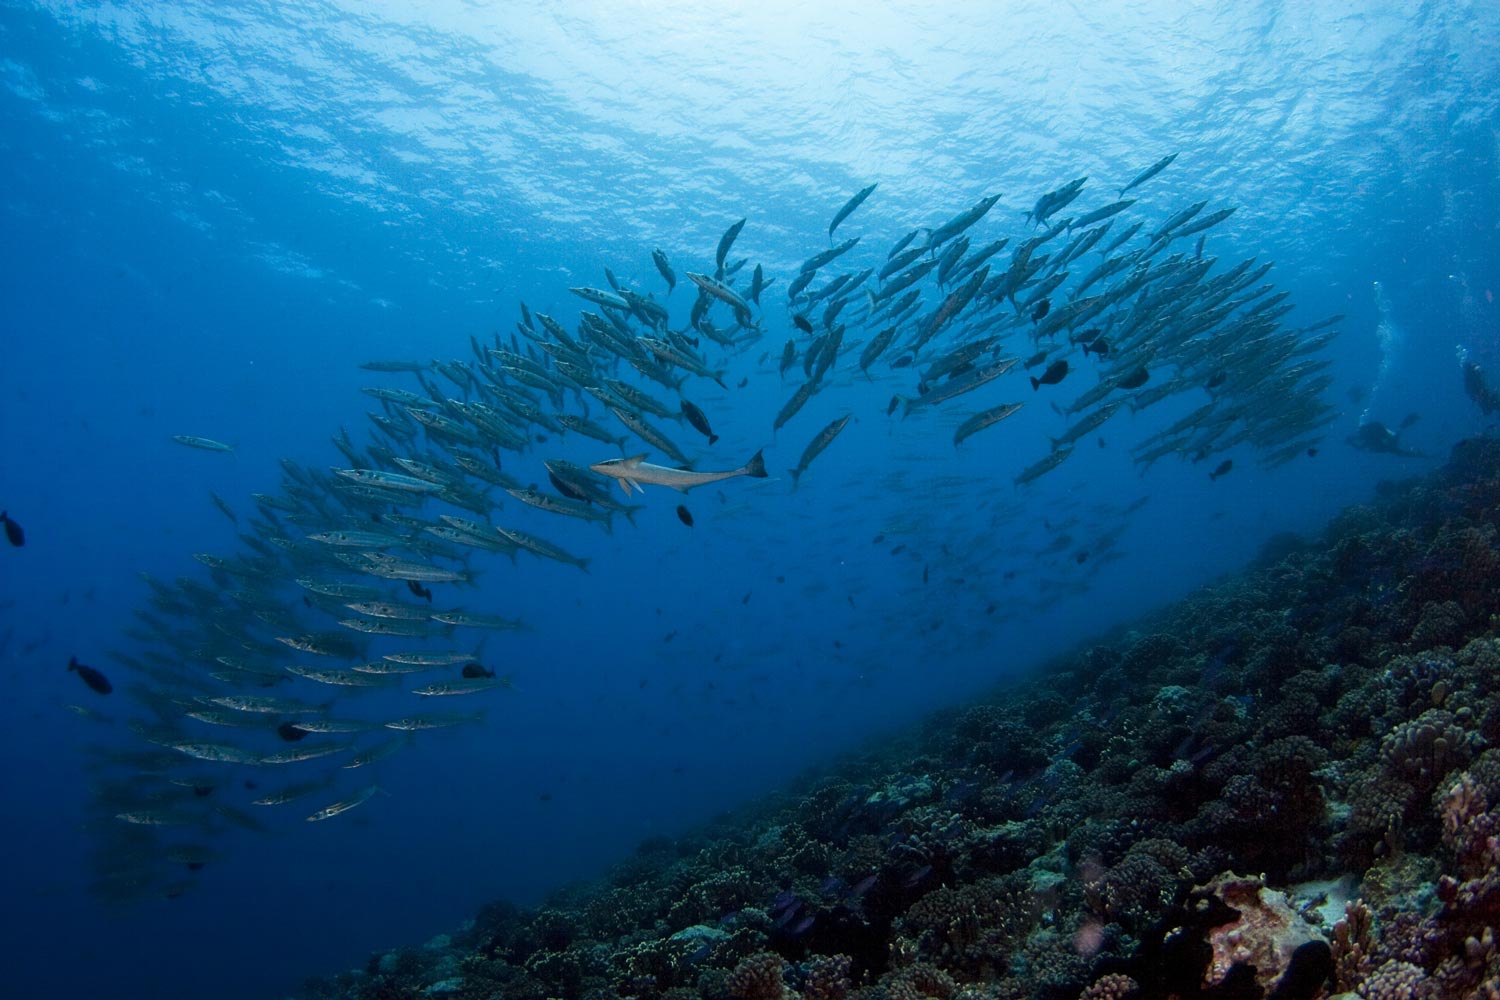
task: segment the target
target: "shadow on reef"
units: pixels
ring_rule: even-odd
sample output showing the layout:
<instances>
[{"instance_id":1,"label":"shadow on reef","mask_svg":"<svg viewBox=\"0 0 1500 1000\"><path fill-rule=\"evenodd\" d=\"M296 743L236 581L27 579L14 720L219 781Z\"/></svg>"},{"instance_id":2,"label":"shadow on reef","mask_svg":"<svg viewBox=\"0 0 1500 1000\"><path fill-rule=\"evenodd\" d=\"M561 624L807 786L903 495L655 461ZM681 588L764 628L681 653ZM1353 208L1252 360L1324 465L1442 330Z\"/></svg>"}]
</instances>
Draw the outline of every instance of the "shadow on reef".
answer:
<instances>
[{"instance_id":1,"label":"shadow on reef","mask_svg":"<svg viewBox=\"0 0 1500 1000\"><path fill-rule=\"evenodd\" d=\"M1364 1000L1500 998L1500 690L1500 441L1479 438L1457 445L1446 467L1425 479L1381 486L1376 504L1344 511L1317 543L1276 538L1253 568L998 692L992 702L939 714L914 734L804 779L786 793L686 837L650 840L602 881L561 891L534 913L494 903L452 938L373 957L367 969L306 985L307 1000L427 997L595 1000L1112 1000L1351 997Z\"/></svg>"}]
</instances>

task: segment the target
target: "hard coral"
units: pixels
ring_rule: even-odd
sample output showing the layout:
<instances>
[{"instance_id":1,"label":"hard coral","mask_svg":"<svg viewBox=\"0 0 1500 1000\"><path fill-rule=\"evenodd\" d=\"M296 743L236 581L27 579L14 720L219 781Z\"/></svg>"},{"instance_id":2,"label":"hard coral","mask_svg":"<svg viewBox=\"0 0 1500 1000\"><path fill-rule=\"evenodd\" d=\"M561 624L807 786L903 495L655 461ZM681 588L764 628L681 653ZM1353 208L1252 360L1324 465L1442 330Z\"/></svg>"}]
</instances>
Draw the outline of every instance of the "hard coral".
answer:
<instances>
[{"instance_id":1,"label":"hard coral","mask_svg":"<svg viewBox=\"0 0 1500 1000\"><path fill-rule=\"evenodd\" d=\"M782 978L783 962L781 956L772 952L762 952L746 958L739 962L730 974L726 983L727 993L735 1000L782 1000L786 991Z\"/></svg>"},{"instance_id":2,"label":"hard coral","mask_svg":"<svg viewBox=\"0 0 1500 1000\"><path fill-rule=\"evenodd\" d=\"M925 963L915 963L889 976L884 984L889 1000L926 1000L930 998L948 1000L955 994L957 987L952 977L936 967Z\"/></svg>"},{"instance_id":3,"label":"hard coral","mask_svg":"<svg viewBox=\"0 0 1500 1000\"><path fill-rule=\"evenodd\" d=\"M850 971L852 962L849 956L841 955L819 956L808 963L802 994L805 1000L844 1000L851 988Z\"/></svg>"},{"instance_id":4,"label":"hard coral","mask_svg":"<svg viewBox=\"0 0 1500 1000\"><path fill-rule=\"evenodd\" d=\"M1389 961L1373 972L1357 990L1357 995L1365 1000L1431 1000L1436 996L1435 987L1421 968L1404 962Z\"/></svg>"},{"instance_id":5,"label":"hard coral","mask_svg":"<svg viewBox=\"0 0 1500 1000\"><path fill-rule=\"evenodd\" d=\"M1414 720L1397 724L1381 742L1382 763L1387 772L1405 778L1421 795L1430 792L1451 771L1465 765L1473 754L1473 738L1456 720L1454 714L1438 709L1430 709Z\"/></svg>"},{"instance_id":6,"label":"hard coral","mask_svg":"<svg viewBox=\"0 0 1500 1000\"><path fill-rule=\"evenodd\" d=\"M1125 974L1108 974L1097 980L1080 995L1079 1000L1131 1000L1137 995L1139 987L1135 980Z\"/></svg>"}]
</instances>

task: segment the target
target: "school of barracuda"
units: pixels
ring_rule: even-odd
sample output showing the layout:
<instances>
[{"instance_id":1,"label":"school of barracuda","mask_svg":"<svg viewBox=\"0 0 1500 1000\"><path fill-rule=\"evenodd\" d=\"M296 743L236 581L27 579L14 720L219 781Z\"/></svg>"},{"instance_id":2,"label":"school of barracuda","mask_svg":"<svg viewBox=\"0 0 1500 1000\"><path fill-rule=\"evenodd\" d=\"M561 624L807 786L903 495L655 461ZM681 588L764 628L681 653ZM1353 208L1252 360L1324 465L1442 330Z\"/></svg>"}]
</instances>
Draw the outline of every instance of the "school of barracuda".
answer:
<instances>
[{"instance_id":1,"label":"school of barracuda","mask_svg":"<svg viewBox=\"0 0 1500 1000\"><path fill-rule=\"evenodd\" d=\"M524 627L520 621L463 607L476 553L556 560L586 571L589 562L532 530L552 515L612 526L616 515L632 518L631 489L681 489L768 474L759 452L731 468L693 469L715 438L712 415L692 402L695 386L723 381L730 360L760 355L750 377L774 381L785 400L766 431L787 427L811 398L877 373L904 383L883 417L897 424L909 412L949 413L956 398L980 407L952 420L954 445L992 429L1069 376L1092 384L1058 412L1058 432L1013 479L1018 491L1068 460L1080 440L1116 417L1189 392L1203 402L1131 449L1141 468L1172 455L1198 462L1247 444L1272 466L1312 449L1336 413L1323 400L1330 361L1318 358L1340 316L1296 329L1280 325L1294 305L1266 279L1273 264L1248 258L1226 266L1204 252L1206 233L1235 210L1199 201L1161 220L1127 222L1135 190L1171 164L1175 154L1150 165L1107 202L1083 209L1084 177L1037 198L1021 234L978 237L1000 196L989 196L937 226L915 228L882 255L865 235L832 240L877 185L859 191L831 218L828 243L785 279L731 254L746 219L728 228L709 262L691 271L656 248L644 273L628 283L606 268L604 287L572 287L583 307L576 318L533 313L524 304L512 335L471 342L466 360L372 361L363 366L402 383L364 388L377 404L365 444L343 431L333 440L342 464L322 471L284 459L280 491L255 494L247 516L215 493L211 500L239 529L239 552L197 556L209 578L146 579L151 595L113 660L127 670L136 747L94 747L95 893L113 900L182 893L216 853L212 839L230 828L265 829L267 812L294 810L309 822L327 821L367 803L379 789L369 774L423 731L477 722L481 712L433 710L434 704L469 704L510 687L474 655L483 634ZM349 691L405 688L412 708L396 717L367 718ZM794 489L850 422L848 413L812 433L790 478ZM561 437L621 451L587 467L545 453ZM691 305L668 309L681 266ZM696 447L684 446L662 428L679 420ZM212 439L181 435L184 446L227 451Z\"/></svg>"}]
</instances>

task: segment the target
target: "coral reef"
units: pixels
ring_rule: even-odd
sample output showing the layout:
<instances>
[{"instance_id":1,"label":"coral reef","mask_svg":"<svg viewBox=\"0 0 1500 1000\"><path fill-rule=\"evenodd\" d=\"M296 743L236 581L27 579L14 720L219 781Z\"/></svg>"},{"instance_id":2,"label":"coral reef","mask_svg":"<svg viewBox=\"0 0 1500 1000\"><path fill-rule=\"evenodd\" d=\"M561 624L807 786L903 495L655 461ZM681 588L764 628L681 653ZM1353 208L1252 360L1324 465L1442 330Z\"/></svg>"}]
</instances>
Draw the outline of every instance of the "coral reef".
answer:
<instances>
[{"instance_id":1,"label":"coral reef","mask_svg":"<svg viewBox=\"0 0 1500 1000\"><path fill-rule=\"evenodd\" d=\"M1344 512L1317 542L1278 541L1248 572L1009 684L989 703L946 711L904 738L843 761L710 829L652 841L595 884L566 890L532 913L496 903L442 945L375 956L364 970L307 985L303 997L367 1000L430 996L493 1000L1159 1000L1193 997L1500 999L1500 519L1500 442L1480 438L1457 446L1447 467L1422 480L1384 486L1376 503Z\"/></svg>"}]
</instances>

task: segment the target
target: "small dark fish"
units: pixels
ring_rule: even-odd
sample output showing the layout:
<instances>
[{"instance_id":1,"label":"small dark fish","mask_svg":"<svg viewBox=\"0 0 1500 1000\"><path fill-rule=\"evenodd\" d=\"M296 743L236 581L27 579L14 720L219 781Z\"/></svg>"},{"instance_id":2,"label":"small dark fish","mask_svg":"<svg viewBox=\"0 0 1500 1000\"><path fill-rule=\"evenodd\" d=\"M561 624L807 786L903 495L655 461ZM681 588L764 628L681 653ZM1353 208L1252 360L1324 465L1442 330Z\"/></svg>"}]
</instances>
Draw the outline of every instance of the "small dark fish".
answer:
<instances>
[{"instance_id":1,"label":"small dark fish","mask_svg":"<svg viewBox=\"0 0 1500 1000\"><path fill-rule=\"evenodd\" d=\"M13 547L22 547L25 543L25 536L22 527L15 521L8 516L8 512L0 511L0 521L3 525L6 537Z\"/></svg>"},{"instance_id":2,"label":"small dark fish","mask_svg":"<svg viewBox=\"0 0 1500 1000\"><path fill-rule=\"evenodd\" d=\"M1076 563L1080 565L1084 564L1088 559L1089 555L1087 551L1079 551L1074 558Z\"/></svg>"},{"instance_id":3,"label":"small dark fish","mask_svg":"<svg viewBox=\"0 0 1500 1000\"><path fill-rule=\"evenodd\" d=\"M1398 428L1398 432L1406 429L1412 426L1420 420L1420 414L1416 412L1411 412L1403 419ZM3 518L3 513L0 513L0 518ZM9 528L7 524L7 532L9 532Z\"/></svg>"},{"instance_id":4,"label":"small dark fish","mask_svg":"<svg viewBox=\"0 0 1500 1000\"><path fill-rule=\"evenodd\" d=\"M910 874L905 880L905 885L909 888L914 887L930 875L933 869L931 865L925 865Z\"/></svg>"},{"instance_id":5,"label":"small dark fish","mask_svg":"<svg viewBox=\"0 0 1500 1000\"><path fill-rule=\"evenodd\" d=\"M76 657L71 657L67 670L77 672L89 688L100 694L109 694L112 690L112 684L100 671L79 662Z\"/></svg>"},{"instance_id":6,"label":"small dark fish","mask_svg":"<svg viewBox=\"0 0 1500 1000\"><path fill-rule=\"evenodd\" d=\"M562 495L571 499L584 501L589 499L588 495L560 478L549 469L548 474L549 480L555 489Z\"/></svg>"},{"instance_id":7,"label":"small dark fish","mask_svg":"<svg viewBox=\"0 0 1500 1000\"><path fill-rule=\"evenodd\" d=\"M792 367L796 360L796 345L794 341L789 339L784 348L781 359L779 373L782 377Z\"/></svg>"},{"instance_id":8,"label":"small dark fish","mask_svg":"<svg viewBox=\"0 0 1500 1000\"><path fill-rule=\"evenodd\" d=\"M1132 389L1137 388L1145 384L1149 379L1149 371L1143 366L1121 379L1117 384L1119 388L1128 389Z\"/></svg>"},{"instance_id":9,"label":"small dark fish","mask_svg":"<svg viewBox=\"0 0 1500 1000\"><path fill-rule=\"evenodd\" d=\"M991 603L986 606L984 613L987 615L993 614L997 607L997 604Z\"/></svg>"},{"instance_id":10,"label":"small dark fish","mask_svg":"<svg viewBox=\"0 0 1500 1000\"><path fill-rule=\"evenodd\" d=\"M752 594L752 592L747 592L743 597L741 602L743 606L748 604Z\"/></svg>"},{"instance_id":11,"label":"small dark fish","mask_svg":"<svg viewBox=\"0 0 1500 1000\"><path fill-rule=\"evenodd\" d=\"M1210 479L1215 480L1221 476L1231 471L1233 464L1232 460L1225 459L1210 475Z\"/></svg>"},{"instance_id":12,"label":"small dark fish","mask_svg":"<svg viewBox=\"0 0 1500 1000\"><path fill-rule=\"evenodd\" d=\"M872 544L880 544L884 542L885 538L884 534L877 534L872 540Z\"/></svg>"},{"instance_id":13,"label":"small dark fish","mask_svg":"<svg viewBox=\"0 0 1500 1000\"><path fill-rule=\"evenodd\" d=\"M485 668L480 662L471 662L464 665L461 672L462 676L469 679L486 678L492 678L496 675L493 670Z\"/></svg>"},{"instance_id":14,"label":"small dark fish","mask_svg":"<svg viewBox=\"0 0 1500 1000\"><path fill-rule=\"evenodd\" d=\"M671 643L677 634L677 630L671 630L663 638L663 643Z\"/></svg>"},{"instance_id":15,"label":"small dark fish","mask_svg":"<svg viewBox=\"0 0 1500 1000\"><path fill-rule=\"evenodd\" d=\"M749 377L745 376L738 385L737 388L743 389L748 385L749 381Z\"/></svg>"},{"instance_id":16,"label":"small dark fish","mask_svg":"<svg viewBox=\"0 0 1500 1000\"><path fill-rule=\"evenodd\" d=\"M681 399L681 412L691 426L707 437L710 445L716 443L719 438L712 430L709 421L701 409L687 399Z\"/></svg>"},{"instance_id":17,"label":"small dark fish","mask_svg":"<svg viewBox=\"0 0 1500 1000\"><path fill-rule=\"evenodd\" d=\"M1053 385L1060 383L1068 373L1069 369L1068 361L1060 359L1049 365L1040 378L1034 376L1030 380L1035 392L1043 384Z\"/></svg>"},{"instance_id":18,"label":"small dark fish","mask_svg":"<svg viewBox=\"0 0 1500 1000\"><path fill-rule=\"evenodd\" d=\"M803 315L797 314L793 316L793 323L797 328L805 333L811 334L813 331L813 327L809 320Z\"/></svg>"},{"instance_id":19,"label":"small dark fish","mask_svg":"<svg viewBox=\"0 0 1500 1000\"><path fill-rule=\"evenodd\" d=\"M538 799L542 802L551 802L553 797L550 792L544 792L539 794Z\"/></svg>"},{"instance_id":20,"label":"small dark fish","mask_svg":"<svg viewBox=\"0 0 1500 1000\"><path fill-rule=\"evenodd\" d=\"M1034 367L1045 361L1048 355L1048 350L1044 349L1037 352L1025 361L1023 367L1029 369Z\"/></svg>"},{"instance_id":21,"label":"small dark fish","mask_svg":"<svg viewBox=\"0 0 1500 1000\"><path fill-rule=\"evenodd\" d=\"M929 568L925 563L924 565L922 575L922 580L925 585L929 582Z\"/></svg>"},{"instance_id":22,"label":"small dark fish","mask_svg":"<svg viewBox=\"0 0 1500 1000\"><path fill-rule=\"evenodd\" d=\"M418 581L412 580L407 580L407 585L410 592L415 596L422 597L430 604L432 600L432 593L430 588L424 587Z\"/></svg>"},{"instance_id":23,"label":"small dark fish","mask_svg":"<svg viewBox=\"0 0 1500 1000\"><path fill-rule=\"evenodd\" d=\"M1050 300L1044 296L1039 302L1031 314L1031 321L1036 324L1047 315L1050 310Z\"/></svg>"},{"instance_id":24,"label":"small dark fish","mask_svg":"<svg viewBox=\"0 0 1500 1000\"><path fill-rule=\"evenodd\" d=\"M914 361L914 357L909 355L897 358L890 366L894 369L903 369L909 367Z\"/></svg>"},{"instance_id":25,"label":"small dark fish","mask_svg":"<svg viewBox=\"0 0 1500 1000\"><path fill-rule=\"evenodd\" d=\"M886 410L887 416L892 415L897 408L900 402L900 395L892 396L892 398Z\"/></svg>"},{"instance_id":26,"label":"small dark fish","mask_svg":"<svg viewBox=\"0 0 1500 1000\"><path fill-rule=\"evenodd\" d=\"M296 742L301 740L308 735L308 731L298 727L292 722L284 722L277 727L276 732L281 739L288 742Z\"/></svg>"},{"instance_id":27,"label":"small dark fish","mask_svg":"<svg viewBox=\"0 0 1500 1000\"><path fill-rule=\"evenodd\" d=\"M1206 388L1211 390L1223 384L1227 378L1227 373L1221 370L1212 375L1205 384Z\"/></svg>"},{"instance_id":28,"label":"small dark fish","mask_svg":"<svg viewBox=\"0 0 1500 1000\"><path fill-rule=\"evenodd\" d=\"M1308 457L1315 457L1318 453L1318 449L1315 447L1309 447L1306 453Z\"/></svg>"},{"instance_id":29,"label":"small dark fish","mask_svg":"<svg viewBox=\"0 0 1500 1000\"><path fill-rule=\"evenodd\" d=\"M689 527L694 527L694 520L690 511L683 505L678 505L676 509L676 513L679 520L685 525Z\"/></svg>"},{"instance_id":30,"label":"small dark fish","mask_svg":"<svg viewBox=\"0 0 1500 1000\"><path fill-rule=\"evenodd\" d=\"M779 584L785 584L785 575L778 575L776 578L776 582Z\"/></svg>"},{"instance_id":31,"label":"small dark fish","mask_svg":"<svg viewBox=\"0 0 1500 1000\"><path fill-rule=\"evenodd\" d=\"M906 546L903 544L899 544L893 548L890 553L893 556L897 555L906 550Z\"/></svg>"},{"instance_id":32,"label":"small dark fish","mask_svg":"<svg viewBox=\"0 0 1500 1000\"><path fill-rule=\"evenodd\" d=\"M1110 350L1110 346L1104 337L1099 337L1089 342L1083 344L1083 355L1087 356L1091 353L1100 358L1108 357Z\"/></svg>"}]
</instances>

